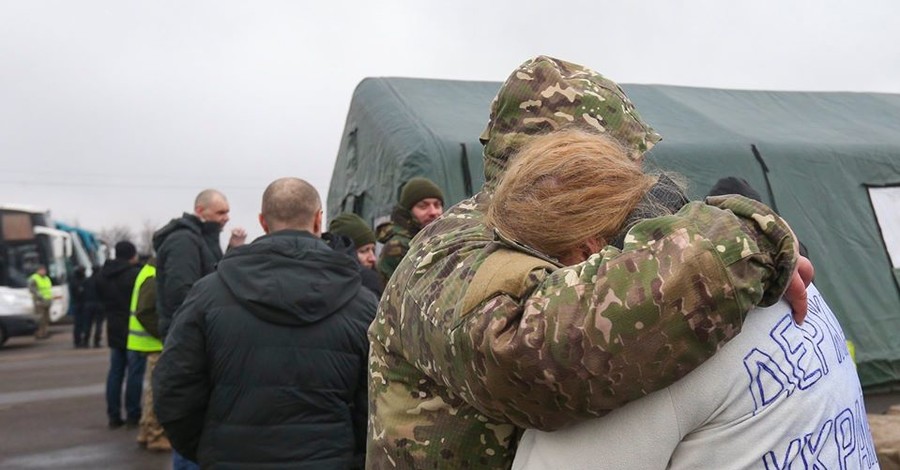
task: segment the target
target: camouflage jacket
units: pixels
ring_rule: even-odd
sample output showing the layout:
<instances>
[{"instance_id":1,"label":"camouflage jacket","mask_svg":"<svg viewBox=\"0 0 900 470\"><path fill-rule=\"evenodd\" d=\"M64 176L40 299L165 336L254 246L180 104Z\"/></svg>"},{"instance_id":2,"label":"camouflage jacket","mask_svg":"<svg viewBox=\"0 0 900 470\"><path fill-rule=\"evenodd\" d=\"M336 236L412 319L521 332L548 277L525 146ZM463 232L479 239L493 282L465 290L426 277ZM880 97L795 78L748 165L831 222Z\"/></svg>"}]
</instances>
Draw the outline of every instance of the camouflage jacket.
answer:
<instances>
[{"instance_id":1,"label":"camouflage jacket","mask_svg":"<svg viewBox=\"0 0 900 470\"><path fill-rule=\"evenodd\" d=\"M767 207L741 197L708 198L708 204L691 203L674 215L640 222L626 235L622 250L609 247L580 264L563 268L532 251L500 239L482 222L492 192L512 155L533 136L573 124L611 134L630 150L630 158L638 158L661 138L641 118L617 84L586 67L543 56L525 62L511 74L492 103L489 123L483 134L485 186L475 197L458 204L418 233L387 285L370 331L370 418L366 468L509 468L522 427L552 430L566 424L598 416L670 384L699 365L739 331L743 315L756 304L769 305L782 295L796 262L795 239L786 224ZM491 261L507 252L516 254L502 270Z\"/></svg>"},{"instance_id":2,"label":"camouflage jacket","mask_svg":"<svg viewBox=\"0 0 900 470\"><path fill-rule=\"evenodd\" d=\"M785 223L765 206L738 196L711 198L709 204L691 203L676 215L644 221L630 230L623 251L610 247L579 265L557 269L540 260L521 274L522 285L509 292L485 291L473 281L487 258L499 250L521 249L498 239L481 221L489 195L483 193L456 206L421 232L389 283L370 331L370 418L367 468L509 468L521 428L555 429L566 424L598 416L670 384L694 369L739 331L743 315L757 304L770 305L779 299L789 280L795 257L794 239Z\"/></svg>"},{"instance_id":3,"label":"camouflage jacket","mask_svg":"<svg viewBox=\"0 0 900 470\"><path fill-rule=\"evenodd\" d=\"M390 279L401 260L405 256L409 249L411 239L418 233L421 227L414 219L410 211L398 206L393 209L391 216L391 223L380 228L378 234L378 241L383 244L376 268L384 284Z\"/></svg>"}]
</instances>

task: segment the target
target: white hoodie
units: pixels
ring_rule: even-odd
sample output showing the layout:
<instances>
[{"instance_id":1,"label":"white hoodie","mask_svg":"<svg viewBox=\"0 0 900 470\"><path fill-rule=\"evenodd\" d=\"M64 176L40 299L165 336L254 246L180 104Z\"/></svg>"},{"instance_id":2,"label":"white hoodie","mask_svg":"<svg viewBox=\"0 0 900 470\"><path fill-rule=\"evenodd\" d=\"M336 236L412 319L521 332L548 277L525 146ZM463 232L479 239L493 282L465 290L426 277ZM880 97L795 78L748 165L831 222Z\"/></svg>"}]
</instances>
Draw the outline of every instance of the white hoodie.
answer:
<instances>
[{"instance_id":1,"label":"white hoodie","mask_svg":"<svg viewBox=\"0 0 900 470\"><path fill-rule=\"evenodd\" d=\"M793 322L787 302L749 312L741 333L721 349L715 356L675 384L629 404L603 418L590 421L551 433L529 430L523 435L514 463L513 470L554 469L801 469L868 469L879 468L866 417L860 383L848 351L842 329L817 289L811 285L808 290L810 305L806 321L800 327Z\"/></svg>"}]
</instances>

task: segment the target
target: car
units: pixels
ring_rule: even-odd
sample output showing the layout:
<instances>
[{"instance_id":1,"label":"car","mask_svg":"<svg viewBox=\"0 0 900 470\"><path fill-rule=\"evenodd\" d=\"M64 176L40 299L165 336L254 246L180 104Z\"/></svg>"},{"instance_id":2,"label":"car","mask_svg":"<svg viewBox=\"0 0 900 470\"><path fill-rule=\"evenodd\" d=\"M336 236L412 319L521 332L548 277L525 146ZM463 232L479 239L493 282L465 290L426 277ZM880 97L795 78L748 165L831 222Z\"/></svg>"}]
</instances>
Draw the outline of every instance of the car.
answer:
<instances>
[{"instance_id":1,"label":"car","mask_svg":"<svg viewBox=\"0 0 900 470\"><path fill-rule=\"evenodd\" d=\"M0 346L1 348L8 338L18 336L33 336L38 328L38 324L34 315L28 314L23 315L18 315L0 316Z\"/></svg>"},{"instance_id":2,"label":"car","mask_svg":"<svg viewBox=\"0 0 900 470\"><path fill-rule=\"evenodd\" d=\"M23 292L12 289L0 288L0 348L10 337L21 336L27 336L34 335L38 327L38 320L36 316L33 312L33 307L30 296L27 292Z\"/></svg>"}]
</instances>

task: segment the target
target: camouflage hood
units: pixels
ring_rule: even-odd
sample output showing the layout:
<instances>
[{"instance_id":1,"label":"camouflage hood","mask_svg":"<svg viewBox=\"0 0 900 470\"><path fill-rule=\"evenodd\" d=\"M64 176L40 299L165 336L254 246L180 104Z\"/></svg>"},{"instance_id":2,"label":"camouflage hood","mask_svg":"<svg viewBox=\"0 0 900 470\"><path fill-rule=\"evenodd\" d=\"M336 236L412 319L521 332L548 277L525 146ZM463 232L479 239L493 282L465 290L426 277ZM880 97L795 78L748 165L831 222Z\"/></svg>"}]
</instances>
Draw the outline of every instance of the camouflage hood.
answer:
<instances>
[{"instance_id":1,"label":"camouflage hood","mask_svg":"<svg viewBox=\"0 0 900 470\"><path fill-rule=\"evenodd\" d=\"M610 133L629 149L631 157L637 159L662 138L650 126L643 122L629 99L617 84L589 68L546 56L539 56L524 63L510 75L492 102L489 123L480 138L484 148L485 189L493 189L507 168L509 158L532 136L543 134L568 126L584 127L596 131Z\"/></svg>"}]
</instances>

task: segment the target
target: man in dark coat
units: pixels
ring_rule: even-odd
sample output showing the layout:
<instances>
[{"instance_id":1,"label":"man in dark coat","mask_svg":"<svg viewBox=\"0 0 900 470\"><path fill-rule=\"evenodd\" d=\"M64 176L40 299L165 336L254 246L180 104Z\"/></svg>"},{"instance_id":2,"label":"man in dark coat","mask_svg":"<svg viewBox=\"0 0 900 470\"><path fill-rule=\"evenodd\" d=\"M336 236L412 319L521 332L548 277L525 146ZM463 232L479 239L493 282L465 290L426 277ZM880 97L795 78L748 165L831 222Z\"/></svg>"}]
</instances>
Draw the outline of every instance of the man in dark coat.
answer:
<instances>
[{"instance_id":1,"label":"man in dark coat","mask_svg":"<svg viewBox=\"0 0 900 470\"><path fill-rule=\"evenodd\" d=\"M128 325L132 290L140 268L137 264L137 256L135 246L127 241L120 241L115 246L115 259L107 261L101 270L96 286L98 296L103 305L107 321L107 340L110 351L110 367L107 378L106 395L108 422L111 429L117 428L126 423L130 426L137 426L141 415L141 398L145 361L141 354L127 350ZM126 420L122 419L121 410L123 381L125 384L125 398Z\"/></svg>"},{"instance_id":2,"label":"man in dark coat","mask_svg":"<svg viewBox=\"0 0 900 470\"><path fill-rule=\"evenodd\" d=\"M157 255L157 312L159 316L159 328L161 336L165 339L174 314L182 304L188 292L196 281L215 270L215 265L223 256L219 240L220 233L229 219L230 206L223 193L213 189L207 189L199 193L195 200L193 214L185 213L179 218L173 219L153 235L153 245ZM247 234L238 227L232 233L229 243L229 248L243 244Z\"/></svg>"},{"instance_id":3,"label":"man in dark coat","mask_svg":"<svg viewBox=\"0 0 900 470\"><path fill-rule=\"evenodd\" d=\"M86 279L82 287L82 293L83 307L86 313L87 319L87 331L85 341L90 341L92 329L93 331L93 344L94 348L100 348L105 316L102 303L97 290L97 285L101 275L102 267L98 265L92 266L92 275Z\"/></svg>"},{"instance_id":4,"label":"man in dark coat","mask_svg":"<svg viewBox=\"0 0 900 470\"><path fill-rule=\"evenodd\" d=\"M175 314L184 301L186 296L196 281L214 271L217 263L223 256L219 240L220 233L229 220L230 206L224 194L214 189L207 189L200 192L195 199L193 214L185 213L179 218L173 219L153 235L153 243L157 256L156 286L157 290L157 312L159 319L159 334L164 343ZM173 470L193 470L198 468L196 464L185 459L176 450L173 454ZM228 248L243 245L247 233L239 227L232 231Z\"/></svg>"},{"instance_id":5,"label":"man in dark coat","mask_svg":"<svg viewBox=\"0 0 900 470\"><path fill-rule=\"evenodd\" d=\"M74 317L73 338L73 343L75 348L85 348L89 346L90 326L90 320L87 312L84 306L84 285L87 279L85 267L79 266L75 268L73 276L69 283L70 301L70 311Z\"/></svg>"},{"instance_id":6,"label":"man in dark coat","mask_svg":"<svg viewBox=\"0 0 900 470\"><path fill-rule=\"evenodd\" d=\"M363 465L367 409L367 329L376 311L377 298L361 286L358 261L332 249L320 239L322 227L321 201L315 189L302 179L283 178L271 183L264 193L260 222L266 234L249 245L231 250L218 265L215 273L198 281L176 315L154 375L155 406L158 417L175 449L187 458L196 460L203 468L344 469Z\"/></svg>"}]
</instances>

